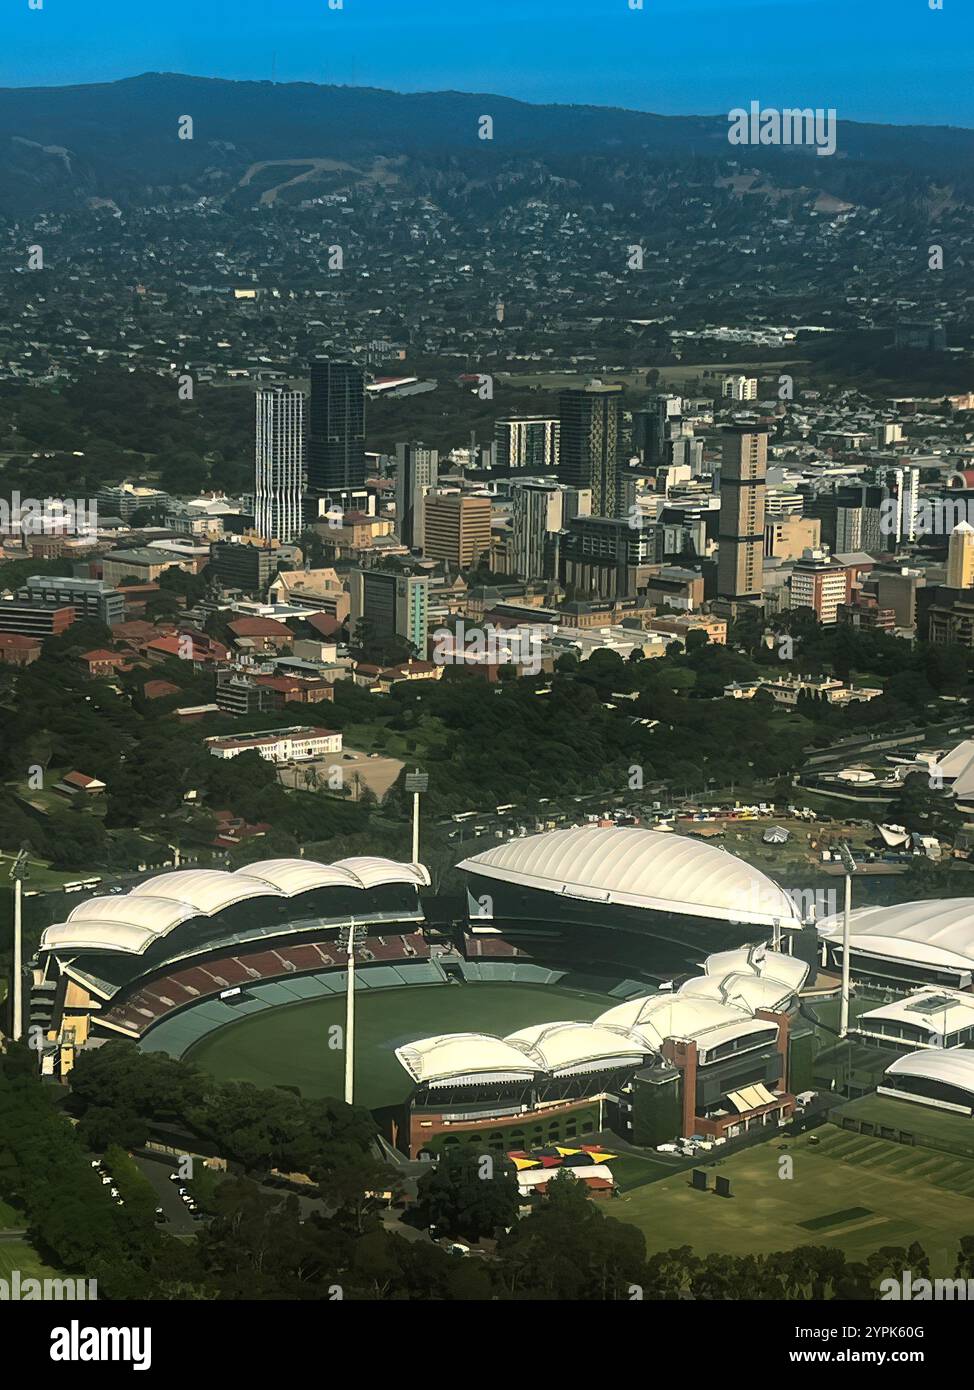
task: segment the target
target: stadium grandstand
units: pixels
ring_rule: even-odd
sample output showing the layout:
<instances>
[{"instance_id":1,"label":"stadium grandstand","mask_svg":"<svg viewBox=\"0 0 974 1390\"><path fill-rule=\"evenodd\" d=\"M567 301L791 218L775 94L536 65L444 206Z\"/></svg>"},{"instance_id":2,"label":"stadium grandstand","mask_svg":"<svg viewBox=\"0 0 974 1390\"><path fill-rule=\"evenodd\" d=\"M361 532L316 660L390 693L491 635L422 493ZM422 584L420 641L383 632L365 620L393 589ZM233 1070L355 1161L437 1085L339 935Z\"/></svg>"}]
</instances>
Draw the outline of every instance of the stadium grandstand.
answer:
<instances>
[{"instance_id":1,"label":"stadium grandstand","mask_svg":"<svg viewBox=\"0 0 974 1390\"><path fill-rule=\"evenodd\" d=\"M933 984L968 991L974 979L974 898L915 900L891 906L872 906L854 910L850 915L850 973L854 982L904 994L920 986ZM839 913L822 919L817 925L823 967L839 972L842 962L843 916Z\"/></svg>"},{"instance_id":2,"label":"stadium grandstand","mask_svg":"<svg viewBox=\"0 0 974 1390\"><path fill-rule=\"evenodd\" d=\"M458 866L466 878L469 933L481 942L496 936L535 959L599 970L608 964L631 971L653 984L696 968L705 956L719 950L758 944L775 935L790 955L805 925L792 897L769 877L723 849L682 836L639 828L587 826L514 839L468 858Z\"/></svg>"},{"instance_id":3,"label":"stadium grandstand","mask_svg":"<svg viewBox=\"0 0 974 1390\"><path fill-rule=\"evenodd\" d=\"M678 990L666 989L622 999L591 1022L558 1021L520 1029L502 1038L472 1032L424 1038L401 1045L395 1053L414 1084L396 1140L412 1155L473 1139L497 1150L549 1138L550 1125L565 1125L560 1137L570 1139L608 1126L638 1145L654 1144L692 1135L732 1139L756 1126L784 1123L794 1111L794 1082L800 1090L810 1072L812 1033L798 1016L798 996L810 968L796 959L762 946L721 953L704 961L704 974L687 980Z\"/></svg>"},{"instance_id":4,"label":"stadium grandstand","mask_svg":"<svg viewBox=\"0 0 974 1390\"><path fill-rule=\"evenodd\" d=\"M921 1049L949 1049L974 1047L974 994L955 990L927 987L860 1014L852 1030L857 1036L877 1046L909 1051Z\"/></svg>"},{"instance_id":5,"label":"stadium grandstand","mask_svg":"<svg viewBox=\"0 0 974 1390\"><path fill-rule=\"evenodd\" d=\"M882 1083L877 1089L878 1094L940 1110L952 1111L969 1117L974 1115L974 1050L956 1049L921 1049L898 1057L887 1069Z\"/></svg>"},{"instance_id":6,"label":"stadium grandstand","mask_svg":"<svg viewBox=\"0 0 974 1390\"><path fill-rule=\"evenodd\" d=\"M124 895L96 896L77 904L65 921L46 928L40 943L31 995L31 1022L45 1030L48 1071L69 1071L77 1045L118 1034L140 1039L164 1019L208 999L235 998L261 982L327 973L345 965L340 939L352 924L366 931L357 957L369 966L395 962L398 972L429 965L420 890L430 884L425 867L364 855L328 865L297 859L265 860L237 871L179 870L151 877Z\"/></svg>"}]
</instances>

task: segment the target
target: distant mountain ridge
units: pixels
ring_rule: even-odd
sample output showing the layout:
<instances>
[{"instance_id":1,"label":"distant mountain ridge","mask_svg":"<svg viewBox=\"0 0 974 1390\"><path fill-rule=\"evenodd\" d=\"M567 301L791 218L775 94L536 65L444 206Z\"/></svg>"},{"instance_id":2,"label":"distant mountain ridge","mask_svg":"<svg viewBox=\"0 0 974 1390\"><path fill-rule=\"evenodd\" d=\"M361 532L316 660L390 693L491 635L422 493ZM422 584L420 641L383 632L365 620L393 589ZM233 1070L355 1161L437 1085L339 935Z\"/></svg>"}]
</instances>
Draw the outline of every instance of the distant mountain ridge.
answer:
<instances>
[{"instance_id":1,"label":"distant mountain ridge","mask_svg":"<svg viewBox=\"0 0 974 1390\"><path fill-rule=\"evenodd\" d=\"M603 156L607 161L707 159L770 168L803 160L797 181L829 193L834 164L855 162L913 172L964 202L974 198L974 131L954 127L886 126L839 121L838 155L822 160L806 150L730 146L727 116L665 116L604 107L534 105L495 95L455 92L404 94L377 89L228 80L150 73L112 83L65 87L0 89L0 211L13 215L82 206L94 198L126 203L233 191L251 165L274 160L339 160L371 162L378 156L435 162L482 157L488 171L517 156L560 161L576 156ZM493 140L479 139L479 121L486 114L493 119ZM193 119L193 139L178 138L179 119ZM843 171L843 196L848 196L848 169Z\"/></svg>"}]
</instances>

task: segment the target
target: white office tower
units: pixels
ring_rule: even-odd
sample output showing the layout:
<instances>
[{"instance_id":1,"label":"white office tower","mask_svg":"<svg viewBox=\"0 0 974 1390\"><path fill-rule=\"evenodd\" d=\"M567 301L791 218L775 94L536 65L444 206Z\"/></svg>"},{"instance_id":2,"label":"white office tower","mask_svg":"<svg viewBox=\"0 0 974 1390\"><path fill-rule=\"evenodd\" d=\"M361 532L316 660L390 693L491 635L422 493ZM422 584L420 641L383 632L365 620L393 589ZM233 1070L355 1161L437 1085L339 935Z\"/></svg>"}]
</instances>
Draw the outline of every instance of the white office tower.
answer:
<instances>
[{"instance_id":1,"label":"white office tower","mask_svg":"<svg viewBox=\"0 0 974 1390\"><path fill-rule=\"evenodd\" d=\"M564 509L565 494L570 490L560 485L550 485L537 481L517 482L512 490L511 530L514 570L519 577L527 579L538 579L546 577L546 548L550 535L561 530L564 524Z\"/></svg>"},{"instance_id":2,"label":"white office tower","mask_svg":"<svg viewBox=\"0 0 974 1390\"><path fill-rule=\"evenodd\" d=\"M302 527L302 495L305 441L304 431L305 423L304 395L301 391L278 387L257 390L256 399L256 452L255 522L257 533L265 538L289 542L300 534Z\"/></svg>"}]
</instances>

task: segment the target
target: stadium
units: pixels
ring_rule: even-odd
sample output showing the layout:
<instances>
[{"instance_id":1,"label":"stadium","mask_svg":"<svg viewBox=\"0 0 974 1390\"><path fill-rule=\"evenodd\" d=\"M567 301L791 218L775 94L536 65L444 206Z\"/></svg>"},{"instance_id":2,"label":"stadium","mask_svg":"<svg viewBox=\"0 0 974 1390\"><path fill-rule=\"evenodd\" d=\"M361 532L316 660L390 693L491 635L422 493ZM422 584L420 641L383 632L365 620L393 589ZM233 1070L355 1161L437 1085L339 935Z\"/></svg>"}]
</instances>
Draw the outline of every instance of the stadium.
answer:
<instances>
[{"instance_id":1,"label":"stadium","mask_svg":"<svg viewBox=\"0 0 974 1390\"><path fill-rule=\"evenodd\" d=\"M791 896L770 878L723 849L678 835L632 827L582 827L514 839L463 861L458 867L465 876L470 930L479 937L499 936L533 958L595 970L609 961L654 984L695 969L708 954L781 935L789 952L804 923Z\"/></svg>"},{"instance_id":2,"label":"stadium","mask_svg":"<svg viewBox=\"0 0 974 1390\"><path fill-rule=\"evenodd\" d=\"M238 871L176 870L151 877L127 893L88 898L44 932L32 971L31 1023L44 1031L44 1072L65 1076L79 1049L124 1036L147 1050L190 1059L224 1079L293 1086L310 1095L341 1095L344 1054L327 1040L344 1026L348 935L356 929L356 1100L372 1109L391 1142L412 1155L469 1137L494 1148L571 1140L609 1126L643 1144L692 1133L733 1136L753 1124L784 1120L807 1039L794 1009L809 967L790 952L802 924L788 895L764 875L721 850L673 835L622 828L594 828L521 838L461 864L478 912L461 922L428 923L421 894L431 883L425 867L376 857L347 858L329 866L296 858L260 861ZM670 977L655 995L646 991L668 971ZM776 934L787 950L765 947Z\"/></svg>"},{"instance_id":3,"label":"stadium","mask_svg":"<svg viewBox=\"0 0 974 1390\"><path fill-rule=\"evenodd\" d=\"M934 984L969 991L974 980L974 898L915 900L891 906L875 906L856 909L850 913L850 975L858 983L903 994L919 986ZM843 922L842 913L824 918L817 924L822 966L837 971L841 969Z\"/></svg>"}]
</instances>

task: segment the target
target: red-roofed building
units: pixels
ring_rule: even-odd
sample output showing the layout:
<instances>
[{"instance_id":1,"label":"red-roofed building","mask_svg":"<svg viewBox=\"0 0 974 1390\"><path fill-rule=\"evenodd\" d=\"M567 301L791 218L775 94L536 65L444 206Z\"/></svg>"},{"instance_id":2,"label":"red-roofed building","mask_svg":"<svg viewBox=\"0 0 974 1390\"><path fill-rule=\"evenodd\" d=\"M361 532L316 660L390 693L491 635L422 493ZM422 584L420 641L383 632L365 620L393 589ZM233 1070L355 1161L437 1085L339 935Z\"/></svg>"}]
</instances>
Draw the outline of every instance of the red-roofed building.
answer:
<instances>
[{"instance_id":1,"label":"red-roofed building","mask_svg":"<svg viewBox=\"0 0 974 1390\"><path fill-rule=\"evenodd\" d=\"M76 771L72 771L65 774L59 783L55 784L55 790L70 795L80 792L90 795L103 793L106 789L106 784L98 779Z\"/></svg>"},{"instance_id":2,"label":"red-roofed building","mask_svg":"<svg viewBox=\"0 0 974 1390\"><path fill-rule=\"evenodd\" d=\"M20 667L30 665L40 657L42 648L41 638L15 633L0 633L0 663Z\"/></svg>"},{"instance_id":3,"label":"red-roofed building","mask_svg":"<svg viewBox=\"0 0 974 1390\"><path fill-rule=\"evenodd\" d=\"M274 692L276 708L288 703L314 704L334 700L334 687L332 683L320 678L306 678L286 676L258 675L254 677L254 684Z\"/></svg>"},{"instance_id":4,"label":"red-roofed building","mask_svg":"<svg viewBox=\"0 0 974 1390\"><path fill-rule=\"evenodd\" d=\"M150 700L170 697L181 693L180 688L171 682L159 679L147 681L143 686L143 696Z\"/></svg>"},{"instance_id":5,"label":"red-roofed building","mask_svg":"<svg viewBox=\"0 0 974 1390\"><path fill-rule=\"evenodd\" d=\"M321 637L327 639L336 639L342 634L342 624L337 618L324 612L301 613L301 619L306 623Z\"/></svg>"},{"instance_id":6,"label":"red-roofed building","mask_svg":"<svg viewBox=\"0 0 974 1390\"><path fill-rule=\"evenodd\" d=\"M194 631L177 633L157 638L144 644L145 655L151 660L160 661L174 657L193 661L194 665L211 666L227 663L230 658L229 649L221 643L202 633Z\"/></svg>"},{"instance_id":7,"label":"red-roofed building","mask_svg":"<svg viewBox=\"0 0 974 1390\"><path fill-rule=\"evenodd\" d=\"M227 624L237 647L244 647L251 652L280 654L289 652L293 649L294 635L290 628L285 624L274 619L258 617L244 617Z\"/></svg>"},{"instance_id":8,"label":"red-roofed building","mask_svg":"<svg viewBox=\"0 0 974 1390\"><path fill-rule=\"evenodd\" d=\"M82 654L79 659L87 666L89 674L94 677L112 676L119 670L127 666L127 658L122 654L105 649L96 649Z\"/></svg>"}]
</instances>

